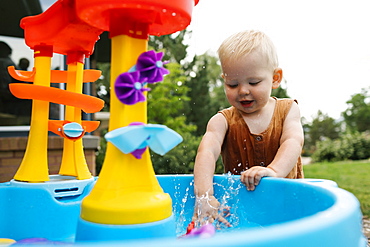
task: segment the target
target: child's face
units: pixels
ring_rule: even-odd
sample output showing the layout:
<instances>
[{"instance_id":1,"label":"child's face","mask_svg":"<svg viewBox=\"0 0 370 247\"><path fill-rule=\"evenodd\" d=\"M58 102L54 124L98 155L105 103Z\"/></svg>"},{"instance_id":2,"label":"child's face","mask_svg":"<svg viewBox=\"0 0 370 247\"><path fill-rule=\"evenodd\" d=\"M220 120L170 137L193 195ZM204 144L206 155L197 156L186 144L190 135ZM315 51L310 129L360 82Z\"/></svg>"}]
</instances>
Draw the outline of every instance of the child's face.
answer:
<instances>
[{"instance_id":1,"label":"child's face","mask_svg":"<svg viewBox=\"0 0 370 247\"><path fill-rule=\"evenodd\" d=\"M281 69L274 70L270 67L267 66L266 59L257 52L253 52L238 59L230 59L229 61L223 62L222 66L225 90L226 96L230 104L235 107L241 112L246 114L255 113L261 110L268 103L272 88L277 88L282 78L276 79L276 72L281 77Z\"/></svg>"}]
</instances>

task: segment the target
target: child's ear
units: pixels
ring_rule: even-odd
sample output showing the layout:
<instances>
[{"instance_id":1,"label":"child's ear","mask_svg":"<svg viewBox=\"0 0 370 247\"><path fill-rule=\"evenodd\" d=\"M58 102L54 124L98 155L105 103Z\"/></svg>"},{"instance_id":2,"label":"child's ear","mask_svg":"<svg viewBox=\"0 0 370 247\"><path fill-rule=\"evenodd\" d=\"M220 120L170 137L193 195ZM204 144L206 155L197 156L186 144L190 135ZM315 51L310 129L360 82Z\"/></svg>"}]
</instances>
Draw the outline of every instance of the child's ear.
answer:
<instances>
[{"instance_id":1,"label":"child's ear","mask_svg":"<svg viewBox=\"0 0 370 247\"><path fill-rule=\"evenodd\" d=\"M272 88L275 89L277 89L280 85L281 82L283 78L283 73L281 68L277 68L274 70L273 77Z\"/></svg>"}]
</instances>

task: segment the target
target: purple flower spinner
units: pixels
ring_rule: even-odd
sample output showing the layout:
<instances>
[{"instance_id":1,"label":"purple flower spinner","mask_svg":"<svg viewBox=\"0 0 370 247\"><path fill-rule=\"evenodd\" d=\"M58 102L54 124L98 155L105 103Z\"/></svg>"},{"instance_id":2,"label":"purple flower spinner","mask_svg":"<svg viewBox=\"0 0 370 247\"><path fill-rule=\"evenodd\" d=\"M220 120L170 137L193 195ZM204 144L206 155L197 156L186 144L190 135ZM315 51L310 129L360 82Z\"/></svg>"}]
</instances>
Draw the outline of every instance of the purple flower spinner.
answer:
<instances>
[{"instance_id":1,"label":"purple flower spinner","mask_svg":"<svg viewBox=\"0 0 370 247\"><path fill-rule=\"evenodd\" d=\"M132 105L147 100L143 93L151 89L144 87L147 78L141 76L139 71L135 71L133 72L127 72L120 74L117 78L115 82L115 91L118 98L121 102L128 105Z\"/></svg>"},{"instance_id":2,"label":"purple flower spinner","mask_svg":"<svg viewBox=\"0 0 370 247\"><path fill-rule=\"evenodd\" d=\"M146 77L148 83L153 83L158 82L163 80L163 76L170 73L169 72L169 71L163 67L163 65L168 63L168 61L163 62L161 61L164 55L163 52L156 53L155 51L151 50L141 54L138 58L136 65L136 70L140 71L142 77Z\"/></svg>"}]
</instances>

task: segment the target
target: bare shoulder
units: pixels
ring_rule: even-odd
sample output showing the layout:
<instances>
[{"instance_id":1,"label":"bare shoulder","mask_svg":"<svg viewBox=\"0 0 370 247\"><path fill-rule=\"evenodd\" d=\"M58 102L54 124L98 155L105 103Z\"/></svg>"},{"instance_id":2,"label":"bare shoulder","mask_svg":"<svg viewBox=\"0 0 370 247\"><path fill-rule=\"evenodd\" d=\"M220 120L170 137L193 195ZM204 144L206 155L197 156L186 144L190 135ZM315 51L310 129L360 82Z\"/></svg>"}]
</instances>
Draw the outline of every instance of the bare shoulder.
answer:
<instances>
[{"instance_id":1,"label":"bare shoulder","mask_svg":"<svg viewBox=\"0 0 370 247\"><path fill-rule=\"evenodd\" d=\"M207 132L210 131L222 132L224 131L225 133L228 127L227 121L223 114L219 113L216 113L209 121L207 127Z\"/></svg>"},{"instance_id":2,"label":"bare shoulder","mask_svg":"<svg viewBox=\"0 0 370 247\"><path fill-rule=\"evenodd\" d=\"M303 143L304 136L303 135L303 128L301 122L301 117L299 108L297 103L293 102L284 122L283 129L283 133L281 138L281 142L282 142L287 139L294 138L294 139L299 140L299 142Z\"/></svg>"},{"instance_id":3,"label":"bare shoulder","mask_svg":"<svg viewBox=\"0 0 370 247\"><path fill-rule=\"evenodd\" d=\"M291 107L287 115L287 119L299 119L299 121L300 121L301 116L299 107L296 101L293 101L291 105Z\"/></svg>"},{"instance_id":4,"label":"bare shoulder","mask_svg":"<svg viewBox=\"0 0 370 247\"><path fill-rule=\"evenodd\" d=\"M209 120L206 131L205 135L203 136L203 140L206 140L212 143L213 142L218 141L216 142L222 143L227 131L228 127L227 121L225 117L220 113L217 113Z\"/></svg>"}]
</instances>

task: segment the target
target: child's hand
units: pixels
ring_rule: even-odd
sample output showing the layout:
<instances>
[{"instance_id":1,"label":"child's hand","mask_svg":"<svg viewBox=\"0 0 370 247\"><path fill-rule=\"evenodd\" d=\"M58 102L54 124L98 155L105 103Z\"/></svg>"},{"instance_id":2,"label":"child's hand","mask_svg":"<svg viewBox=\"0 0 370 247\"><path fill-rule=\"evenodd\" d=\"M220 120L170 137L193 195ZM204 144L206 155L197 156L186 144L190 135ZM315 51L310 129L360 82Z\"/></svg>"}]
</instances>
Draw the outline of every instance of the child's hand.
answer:
<instances>
[{"instance_id":1,"label":"child's hand","mask_svg":"<svg viewBox=\"0 0 370 247\"><path fill-rule=\"evenodd\" d=\"M220 208L220 204L217 199L213 196L202 196L196 198L194 215L193 216L192 221L195 222L195 226L198 227L202 226L207 223L211 224L216 220L224 224L229 227L231 227L231 224L223 217L228 217L229 213L227 209L222 209Z\"/></svg>"},{"instance_id":2,"label":"child's hand","mask_svg":"<svg viewBox=\"0 0 370 247\"><path fill-rule=\"evenodd\" d=\"M268 167L254 166L253 167L241 173L241 182L245 184L248 190L253 191L263 177L277 177L277 176L276 172L272 169Z\"/></svg>"}]
</instances>

